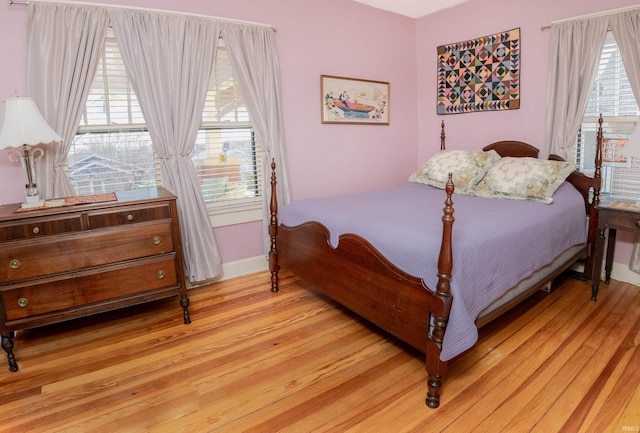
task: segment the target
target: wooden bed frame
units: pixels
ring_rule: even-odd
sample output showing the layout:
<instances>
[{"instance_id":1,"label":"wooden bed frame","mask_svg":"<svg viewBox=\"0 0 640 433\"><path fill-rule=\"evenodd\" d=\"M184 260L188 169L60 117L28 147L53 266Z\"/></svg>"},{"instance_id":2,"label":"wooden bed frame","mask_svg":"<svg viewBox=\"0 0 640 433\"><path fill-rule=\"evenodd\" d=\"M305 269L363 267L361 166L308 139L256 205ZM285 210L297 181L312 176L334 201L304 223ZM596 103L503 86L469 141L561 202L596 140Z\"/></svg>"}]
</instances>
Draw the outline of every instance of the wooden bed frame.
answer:
<instances>
[{"instance_id":1,"label":"wooden bed frame","mask_svg":"<svg viewBox=\"0 0 640 433\"><path fill-rule=\"evenodd\" d=\"M454 188L451 180L446 187L442 220L443 230L438 262L438 282L433 290L425 285L423 280L398 269L366 240L354 234L341 235L336 249L330 246L328 230L321 224L313 221L294 227L278 225L275 162L272 162L269 235L271 240L270 251L271 291L278 292L278 271L284 267L339 303L426 354L425 364L428 375L426 405L434 409L439 406L442 381L449 363L440 359L441 348L447 325L451 306L450 281L453 262L451 241L454 218L452 195ZM562 263L543 281L536 283L519 296L502 306L485 320L476 323L481 326L543 287L549 281L581 259L585 259L583 278L591 278L593 252L597 231L597 205L600 199L602 152L602 120L600 120L595 164L596 168L593 178L575 171L568 179L581 193L585 200L585 209L589 218L588 241L585 248ZM483 150L495 149L501 156L538 157L538 149L520 141L502 141L486 146ZM444 122L442 122L441 149L445 148ZM549 159L561 160L557 155Z\"/></svg>"}]
</instances>

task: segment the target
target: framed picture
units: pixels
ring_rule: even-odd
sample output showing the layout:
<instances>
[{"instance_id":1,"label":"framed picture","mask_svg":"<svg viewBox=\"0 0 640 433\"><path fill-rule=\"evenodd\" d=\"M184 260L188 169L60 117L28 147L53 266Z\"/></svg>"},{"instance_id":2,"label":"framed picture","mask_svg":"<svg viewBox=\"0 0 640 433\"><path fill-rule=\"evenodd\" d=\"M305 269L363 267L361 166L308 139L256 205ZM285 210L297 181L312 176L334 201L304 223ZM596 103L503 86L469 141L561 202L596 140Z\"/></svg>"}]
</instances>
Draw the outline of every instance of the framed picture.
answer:
<instances>
[{"instance_id":1,"label":"framed picture","mask_svg":"<svg viewBox=\"0 0 640 433\"><path fill-rule=\"evenodd\" d=\"M321 102L322 106L321 117L322 123L363 124L389 125L389 97L390 87L388 82L384 82L324 75L321 75Z\"/></svg>"}]
</instances>

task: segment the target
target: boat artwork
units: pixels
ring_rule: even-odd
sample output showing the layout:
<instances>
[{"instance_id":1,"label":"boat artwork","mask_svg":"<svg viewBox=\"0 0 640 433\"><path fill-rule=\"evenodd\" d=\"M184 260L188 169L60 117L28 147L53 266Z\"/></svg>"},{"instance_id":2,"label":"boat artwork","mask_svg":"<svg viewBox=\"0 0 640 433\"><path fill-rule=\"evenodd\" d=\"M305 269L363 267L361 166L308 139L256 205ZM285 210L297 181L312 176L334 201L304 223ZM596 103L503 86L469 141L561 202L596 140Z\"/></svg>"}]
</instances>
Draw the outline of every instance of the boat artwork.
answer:
<instances>
[{"instance_id":1,"label":"boat artwork","mask_svg":"<svg viewBox=\"0 0 640 433\"><path fill-rule=\"evenodd\" d=\"M342 111L345 118L370 118L369 113L375 109L375 107L370 105L357 103L347 100L349 99L342 100L338 98L333 98L333 105Z\"/></svg>"}]
</instances>

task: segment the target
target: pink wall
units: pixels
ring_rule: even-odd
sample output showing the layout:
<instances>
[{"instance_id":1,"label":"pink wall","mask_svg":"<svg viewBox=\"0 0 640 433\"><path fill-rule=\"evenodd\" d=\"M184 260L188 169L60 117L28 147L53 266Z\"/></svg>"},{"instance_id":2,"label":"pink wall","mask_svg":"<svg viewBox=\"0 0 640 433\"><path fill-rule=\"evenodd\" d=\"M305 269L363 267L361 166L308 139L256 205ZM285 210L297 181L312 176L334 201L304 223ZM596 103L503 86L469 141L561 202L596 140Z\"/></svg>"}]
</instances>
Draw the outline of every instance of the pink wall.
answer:
<instances>
[{"instance_id":1,"label":"pink wall","mask_svg":"<svg viewBox=\"0 0 640 433\"><path fill-rule=\"evenodd\" d=\"M175 10L273 24L277 29L277 40L281 70L285 128L293 196L299 198L366 190L403 182L415 165L417 134L416 66L414 20L368 7L346 0L193 0L188 2L175 0L99 0L105 3ZM391 126L325 125L320 124L320 74L336 75L391 82ZM4 60L0 73L0 101L17 94L24 97L26 7L0 2L0 51ZM262 255L261 223L215 229L223 261L228 262ZM21 201L23 185L21 170L7 161L5 156L0 155L0 203ZM0 116L5 114L2 106Z\"/></svg>"},{"instance_id":2,"label":"pink wall","mask_svg":"<svg viewBox=\"0 0 640 433\"><path fill-rule=\"evenodd\" d=\"M635 0L611 0L604 5L596 0L537 1L515 0L507 8L502 0L470 0L457 6L417 20L367 7L349 0L192 0L188 2L173 0L100 0L106 3L183 11L273 24L278 29L277 38L281 69L285 130L294 199L367 190L401 183L439 147L439 121L446 120L449 147L476 149L490 142L503 139L518 139L543 147L544 134L549 30L541 31L539 27L552 21L635 4ZM517 110L444 116L436 116L436 46L510 29L520 26L522 45L521 107ZM337 75L391 82L391 126L325 125L320 124L319 79L320 74ZM0 52L4 60L0 73L0 100L24 94L26 7L2 2L0 6ZM262 255L260 223L215 229L224 263ZM0 154L0 204L22 200L22 173ZM617 249L617 261L626 261L629 253L629 244Z\"/></svg>"},{"instance_id":3,"label":"pink wall","mask_svg":"<svg viewBox=\"0 0 640 433\"><path fill-rule=\"evenodd\" d=\"M471 0L458 6L416 20L416 34L419 119L419 142L417 167L439 148L439 130L441 120L445 121L448 148L478 149L494 141L512 139L528 142L540 148L545 156L549 152L544 150L548 57L550 30L540 30L541 26L550 25L552 21L624 7L637 4L637 0L611 0L605 3L599 0L539 0L535 2L526 0L517 0L506 6L503 0ZM436 46L462 41L518 27L521 29L521 109L507 111L470 113L440 116L436 114ZM621 231L616 247L616 262L625 263L629 260L631 248L630 237Z\"/></svg>"}]
</instances>

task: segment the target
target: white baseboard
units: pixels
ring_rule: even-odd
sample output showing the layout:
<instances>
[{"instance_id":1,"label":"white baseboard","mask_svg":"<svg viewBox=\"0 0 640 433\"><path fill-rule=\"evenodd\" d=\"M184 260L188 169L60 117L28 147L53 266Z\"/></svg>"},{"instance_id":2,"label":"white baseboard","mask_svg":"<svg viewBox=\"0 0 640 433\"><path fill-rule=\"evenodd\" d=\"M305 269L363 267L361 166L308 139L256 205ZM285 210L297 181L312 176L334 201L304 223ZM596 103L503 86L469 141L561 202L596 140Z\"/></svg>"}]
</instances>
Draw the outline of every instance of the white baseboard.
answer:
<instances>
[{"instance_id":1,"label":"white baseboard","mask_svg":"<svg viewBox=\"0 0 640 433\"><path fill-rule=\"evenodd\" d=\"M223 272L219 280L220 281L266 270L269 269L268 259L264 256L255 257L227 263L223 263Z\"/></svg>"},{"instance_id":2,"label":"white baseboard","mask_svg":"<svg viewBox=\"0 0 640 433\"><path fill-rule=\"evenodd\" d=\"M190 289L209 284L215 282L222 281L237 277L267 270L269 269L268 264L268 260L264 255L255 257L221 264L223 269L222 274L214 279L203 282L195 283L188 283L187 286Z\"/></svg>"},{"instance_id":3,"label":"white baseboard","mask_svg":"<svg viewBox=\"0 0 640 433\"><path fill-rule=\"evenodd\" d=\"M636 285L640 286L640 274L630 270L628 264L614 262L612 266L611 278L622 282ZM575 263L570 269L574 270L578 272L583 272L585 266L581 263ZM605 276L604 264L603 262L601 273L601 279L604 280Z\"/></svg>"},{"instance_id":4,"label":"white baseboard","mask_svg":"<svg viewBox=\"0 0 640 433\"><path fill-rule=\"evenodd\" d=\"M640 286L640 274L630 270L628 264L614 262L612 266L611 278L620 281ZM601 274L604 279L604 267L603 265L602 274Z\"/></svg>"}]
</instances>

